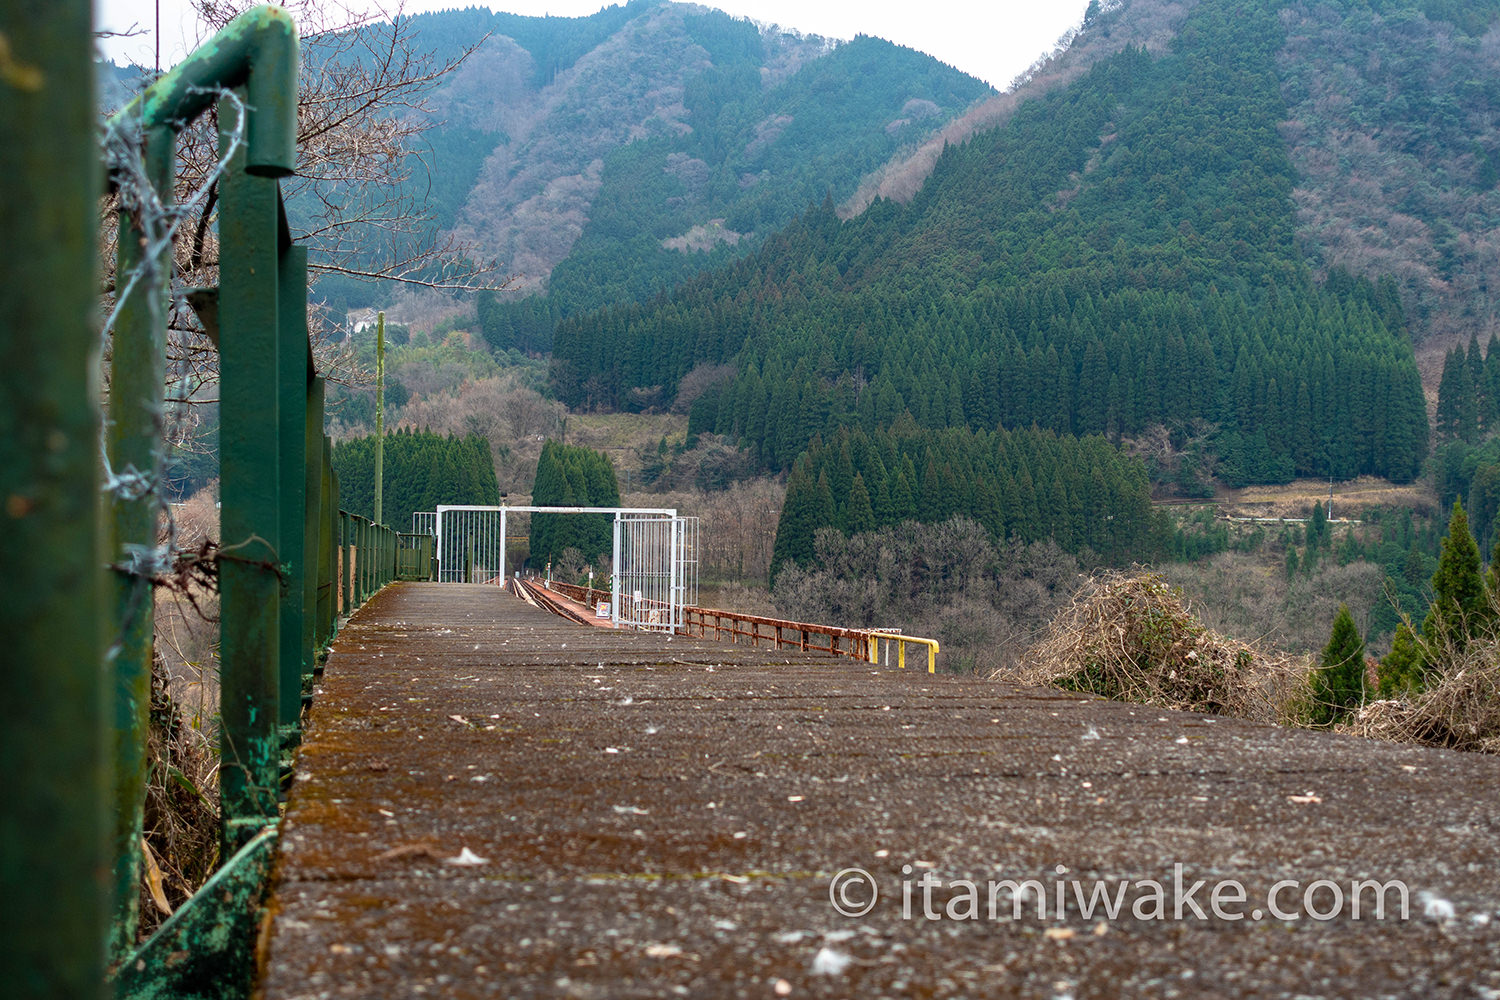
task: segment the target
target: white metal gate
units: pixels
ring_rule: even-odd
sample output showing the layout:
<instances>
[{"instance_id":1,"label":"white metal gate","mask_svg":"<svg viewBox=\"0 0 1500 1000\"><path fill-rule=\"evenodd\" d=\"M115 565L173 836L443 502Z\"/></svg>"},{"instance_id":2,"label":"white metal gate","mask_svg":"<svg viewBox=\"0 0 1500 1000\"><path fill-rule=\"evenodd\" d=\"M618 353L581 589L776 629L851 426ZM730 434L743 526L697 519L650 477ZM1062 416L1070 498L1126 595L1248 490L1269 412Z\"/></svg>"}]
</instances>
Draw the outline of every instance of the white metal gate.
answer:
<instances>
[{"instance_id":1,"label":"white metal gate","mask_svg":"<svg viewBox=\"0 0 1500 1000\"><path fill-rule=\"evenodd\" d=\"M462 506L438 506L434 521L439 582L481 583L500 584L504 583L504 509L496 507Z\"/></svg>"},{"instance_id":2,"label":"white metal gate","mask_svg":"<svg viewBox=\"0 0 1500 1000\"><path fill-rule=\"evenodd\" d=\"M614 539L615 595L615 622L642 629L674 631L685 625L682 607L697 604L698 519L671 515L623 513L617 517Z\"/></svg>"},{"instance_id":3,"label":"white metal gate","mask_svg":"<svg viewBox=\"0 0 1500 1000\"><path fill-rule=\"evenodd\" d=\"M432 529L437 539L438 581L503 584L506 576L505 545L509 513L602 513L614 515L611 617L615 624L652 630L672 631L685 626L683 607L696 604L698 589L698 518L680 517L675 509L574 507L438 505ZM414 515L414 529L421 530L416 519L427 515Z\"/></svg>"}]
</instances>

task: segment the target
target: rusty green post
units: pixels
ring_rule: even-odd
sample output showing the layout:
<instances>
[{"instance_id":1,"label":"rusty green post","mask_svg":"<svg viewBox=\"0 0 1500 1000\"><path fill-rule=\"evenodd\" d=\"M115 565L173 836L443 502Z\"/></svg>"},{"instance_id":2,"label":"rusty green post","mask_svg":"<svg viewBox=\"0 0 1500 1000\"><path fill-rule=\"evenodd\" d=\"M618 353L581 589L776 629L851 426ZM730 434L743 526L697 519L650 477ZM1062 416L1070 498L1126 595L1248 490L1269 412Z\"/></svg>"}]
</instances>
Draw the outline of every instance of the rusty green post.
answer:
<instances>
[{"instance_id":1,"label":"rusty green post","mask_svg":"<svg viewBox=\"0 0 1500 1000\"><path fill-rule=\"evenodd\" d=\"M352 526L349 514L341 510L339 516L339 618L343 619L347 617L352 595L352 582L350 578L350 547Z\"/></svg>"},{"instance_id":2,"label":"rusty green post","mask_svg":"<svg viewBox=\"0 0 1500 1000\"><path fill-rule=\"evenodd\" d=\"M306 385L304 443L306 458L304 465L303 590L303 626L301 642L305 657L304 675L310 675L314 669L320 644L319 610L322 556L322 539L326 517L324 489L325 462L323 453L324 379L313 372L310 357Z\"/></svg>"},{"instance_id":3,"label":"rusty green post","mask_svg":"<svg viewBox=\"0 0 1500 1000\"><path fill-rule=\"evenodd\" d=\"M346 606L346 616L351 614L360 603L361 556L359 549L361 538L360 521L358 515L350 514L348 518L347 537L347 549L349 564L348 590Z\"/></svg>"},{"instance_id":4,"label":"rusty green post","mask_svg":"<svg viewBox=\"0 0 1500 1000\"><path fill-rule=\"evenodd\" d=\"M307 249L293 244L280 252L277 295L279 336L277 366L281 529L278 552L282 575L280 636L279 721L289 739L295 740L301 714L302 674L311 671L304 642L304 605L307 437L308 371L310 364L307 321Z\"/></svg>"},{"instance_id":5,"label":"rusty green post","mask_svg":"<svg viewBox=\"0 0 1500 1000\"><path fill-rule=\"evenodd\" d=\"M369 596L371 588L372 571L376 564L370 519L360 516L359 521L359 538L357 556L359 567L358 575L360 582L357 594L357 605L362 606Z\"/></svg>"},{"instance_id":6,"label":"rusty green post","mask_svg":"<svg viewBox=\"0 0 1500 1000\"><path fill-rule=\"evenodd\" d=\"M370 579L371 569L375 562L372 551L370 524L368 518L361 517L359 523L359 549L357 554L361 569L359 573L360 585L358 591L358 603L361 607L368 598L370 590Z\"/></svg>"},{"instance_id":7,"label":"rusty green post","mask_svg":"<svg viewBox=\"0 0 1500 1000\"><path fill-rule=\"evenodd\" d=\"M5 666L0 672L0 771L6 784L0 810L0 937L5 954L3 992L14 999L102 996L109 909L108 750L109 689L104 671L105 555L98 522L99 485L97 212L101 181L96 142L90 5L82 0L24 0L0 5L0 34L7 52L0 74L0 240L8 269L0 289L0 561L5 570L0 612Z\"/></svg>"},{"instance_id":8,"label":"rusty green post","mask_svg":"<svg viewBox=\"0 0 1500 1000\"><path fill-rule=\"evenodd\" d=\"M327 610L320 615L322 630L319 646L324 647L331 643L337 632L340 607L340 569L342 542L338 479L332 470L330 438L324 435L324 476L327 487L324 500L326 512L325 525L327 529L326 552L326 564L323 574L327 587L326 604ZM325 599L324 594L320 589L320 607Z\"/></svg>"},{"instance_id":9,"label":"rusty green post","mask_svg":"<svg viewBox=\"0 0 1500 1000\"><path fill-rule=\"evenodd\" d=\"M110 397L105 436L106 454L121 488L108 490L103 499L107 550L113 567L110 582L117 633L106 652L114 678L114 916L110 944L111 956L119 959L135 942L138 914L140 853L146 779L154 620L151 554L156 550L161 497L156 492L161 470L161 418L166 352L166 309L171 263L168 243L149 246L152 235L128 205L121 213L115 286L123 290L130 276L140 272L129 295L123 299L111 334ZM171 197L176 134L159 125L141 135L146 180L165 202Z\"/></svg>"},{"instance_id":10,"label":"rusty green post","mask_svg":"<svg viewBox=\"0 0 1500 1000\"><path fill-rule=\"evenodd\" d=\"M221 568L221 805L225 856L244 844L276 816L279 778L278 681L281 594L278 367L278 191L276 179L248 174L242 145L220 178L220 386L221 536L224 552ZM226 129L238 116L227 100L220 106L219 121ZM229 137L220 142L227 153Z\"/></svg>"},{"instance_id":11,"label":"rusty green post","mask_svg":"<svg viewBox=\"0 0 1500 1000\"><path fill-rule=\"evenodd\" d=\"M364 585L369 561L365 535L365 519L358 514L351 517L353 529L351 544L351 560L353 564L352 574L353 582L350 610L350 614L364 602Z\"/></svg>"},{"instance_id":12,"label":"rusty green post","mask_svg":"<svg viewBox=\"0 0 1500 1000\"><path fill-rule=\"evenodd\" d=\"M259 177L287 177L295 170L297 122L297 85L301 48L294 19L285 9L269 5L254 8L236 17L168 73L163 75L116 115L115 121L131 116L146 125L187 123L209 108L222 88L240 88L249 110L245 133L246 157L241 168Z\"/></svg>"},{"instance_id":13,"label":"rusty green post","mask_svg":"<svg viewBox=\"0 0 1500 1000\"><path fill-rule=\"evenodd\" d=\"M349 551L351 526L350 517L346 511L339 510L337 517L338 521L338 541L339 545L338 558L338 608L337 617L341 619L347 617L351 594L350 566Z\"/></svg>"},{"instance_id":14,"label":"rusty green post","mask_svg":"<svg viewBox=\"0 0 1500 1000\"><path fill-rule=\"evenodd\" d=\"M383 525L381 529L382 553L382 565L381 586L388 584L394 579L395 556L395 538L393 530L387 525Z\"/></svg>"}]
</instances>

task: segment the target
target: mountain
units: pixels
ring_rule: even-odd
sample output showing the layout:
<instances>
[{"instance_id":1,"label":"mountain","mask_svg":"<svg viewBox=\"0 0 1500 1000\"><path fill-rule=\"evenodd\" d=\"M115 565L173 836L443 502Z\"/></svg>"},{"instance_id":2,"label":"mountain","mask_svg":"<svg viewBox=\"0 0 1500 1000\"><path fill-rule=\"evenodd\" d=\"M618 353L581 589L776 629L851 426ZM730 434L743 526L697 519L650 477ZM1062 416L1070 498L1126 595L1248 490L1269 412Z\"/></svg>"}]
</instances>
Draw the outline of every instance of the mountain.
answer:
<instances>
[{"instance_id":1,"label":"mountain","mask_svg":"<svg viewBox=\"0 0 1500 1000\"><path fill-rule=\"evenodd\" d=\"M903 150L914 149L946 122L994 92L987 85L915 51L865 36L843 44L754 24L707 8L658 0L634 0L584 18L526 17L474 9L416 16L412 24L419 44L441 59L480 43L459 69L439 82L429 100L441 127L431 130L416 180L441 226L474 243L516 278L510 295L548 293L518 310L487 309L492 344L546 350L557 314L645 298L704 268L738 258L829 193L849 198L864 176Z\"/></svg>"},{"instance_id":2,"label":"mountain","mask_svg":"<svg viewBox=\"0 0 1500 1000\"><path fill-rule=\"evenodd\" d=\"M1488 292L1500 159L1489 152L1500 116L1494 73L1479 74L1500 51L1499 4L1336 0L1170 3L1134 0L1095 13L1066 54L1015 95L974 109L916 186L812 210L746 260L689 282L670 298L578 316L559 325L551 378L568 405L622 409L691 404L693 428L741 440L769 469L787 469L814 438L850 426L872 434L908 414L918 428L1043 428L1070 435L1105 434L1124 444L1169 441L1177 488L1198 493L1212 482L1280 482L1298 475L1415 477L1428 450L1429 424L1412 345L1488 327L1495 320ZM733 376L678 396L684 375L728 364ZM885 177L923 173L922 154Z\"/></svg>"}]
</instances>

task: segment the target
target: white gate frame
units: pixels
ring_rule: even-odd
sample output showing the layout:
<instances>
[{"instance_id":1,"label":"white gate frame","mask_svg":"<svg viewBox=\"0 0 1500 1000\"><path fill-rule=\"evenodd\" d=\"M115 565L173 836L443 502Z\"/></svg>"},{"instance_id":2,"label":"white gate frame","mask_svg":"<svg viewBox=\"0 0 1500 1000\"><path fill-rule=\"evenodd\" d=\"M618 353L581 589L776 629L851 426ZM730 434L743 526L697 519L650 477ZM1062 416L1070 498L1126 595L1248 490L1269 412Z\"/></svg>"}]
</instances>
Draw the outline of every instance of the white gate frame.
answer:
<instances>
[{"instance_id":1,"label":"white gate frame","mask_svg":"<svg viewBox=\"0 0 1500 1000\"><path fill-rule=\"evenodd\" d=\"M435 519L436 551L440 581L444 562L443 537L443 520L445 512L500 512L499 578L503 585L507 578L506 565L507 513L610 514L614 516L613 533L613 554L614 570L611 588L611 622L618 627L621 623L622 594L621 585L622 526L625 520L659 520L665 522L669 532L669 622L653 623L666 630L675 631L684 625L683 602L680 598L686 588L684 582L679 579L687 533L686 519L679 517L677 508L632 508L579 506L437 505Z\"/></svg>"}]
</instances>

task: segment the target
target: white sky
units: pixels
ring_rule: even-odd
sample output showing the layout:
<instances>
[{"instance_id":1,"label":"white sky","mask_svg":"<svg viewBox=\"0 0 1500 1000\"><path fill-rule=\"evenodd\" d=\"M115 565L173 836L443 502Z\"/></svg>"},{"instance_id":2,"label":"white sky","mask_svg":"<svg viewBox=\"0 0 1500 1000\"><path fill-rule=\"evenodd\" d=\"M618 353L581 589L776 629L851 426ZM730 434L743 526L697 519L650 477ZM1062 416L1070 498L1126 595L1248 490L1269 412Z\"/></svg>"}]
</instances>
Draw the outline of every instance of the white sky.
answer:
<instances>
[{"instance_id":1,"label":"white sky","mask_svg":"<svg viewBox=\"0 0 1500 1000\"><path fill-rule=\"evenodd\" d=\"M896 0L701 0L707 6L807 33L847 40L857 34L874 35L921 51L1003 89L1043 53L1049 51L1063 33L1080 23L1088 0ZM176 62L201 34L185 0L95 0L96 26L114 31L143 30L139 37L105 40L104 54L118 62L134 61L147 66L154 65L156 9L160 4L162 62L168 66ZM586 16L607 5L599 0L505 0L487 5L494 9L529 15ZM407 0L406 13L486 5L476 0ZM375 8L370 0L340 0L341 5L353 9Z\"/></svg>"}]
</instances>

